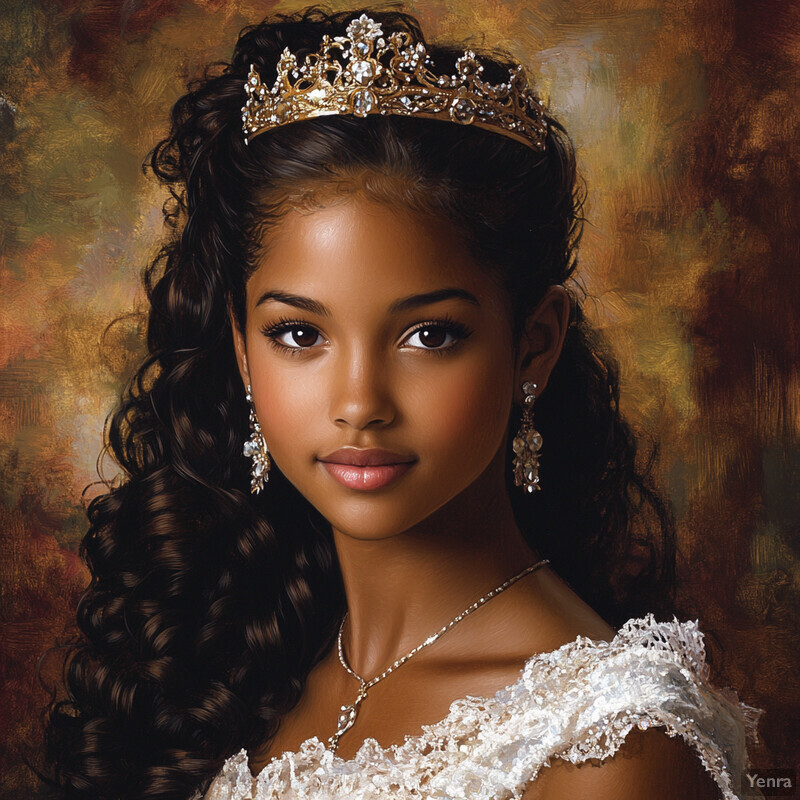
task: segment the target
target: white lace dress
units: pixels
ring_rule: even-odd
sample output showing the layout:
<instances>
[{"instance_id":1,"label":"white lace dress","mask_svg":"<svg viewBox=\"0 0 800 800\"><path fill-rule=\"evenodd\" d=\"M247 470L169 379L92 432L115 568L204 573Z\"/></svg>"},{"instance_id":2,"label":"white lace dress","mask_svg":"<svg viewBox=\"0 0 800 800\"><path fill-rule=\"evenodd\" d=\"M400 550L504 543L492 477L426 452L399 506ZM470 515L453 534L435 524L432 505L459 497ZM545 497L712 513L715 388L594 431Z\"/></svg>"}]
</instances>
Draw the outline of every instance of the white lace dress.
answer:
<instances>
[{"instance_id":1,"label":"white lace dress","mask_svg":"<svg viewBox=\"0 0 800 800\"><path fill-rule=\"evenodd\" d=\"M302 743L298 752L286 752L272 759L254 779L251 774L245 749L229 758L205 794L205 800L362 800L377 798L400 800L442 799L501 800L520 798L527 784L556 757L578 763L591 758L604 759L616 753L633 727L663 726L670 736L680 735L690 745L718 785L723 800L741 800L745 786L744 772L748 765L748 739L757 740L757 725L763 710L741 703L733 690L717 688L710 683L703 636L695 621L658 622L651 615L627 621L610 643L581 637L553 651L534 655L526 663L516 682L490 697L468 697L452 702L448 716L399 744L382 749L374 739L366 739L353 759L345 760L330 752L316 736Z\"/></svg>"}]
</instances>

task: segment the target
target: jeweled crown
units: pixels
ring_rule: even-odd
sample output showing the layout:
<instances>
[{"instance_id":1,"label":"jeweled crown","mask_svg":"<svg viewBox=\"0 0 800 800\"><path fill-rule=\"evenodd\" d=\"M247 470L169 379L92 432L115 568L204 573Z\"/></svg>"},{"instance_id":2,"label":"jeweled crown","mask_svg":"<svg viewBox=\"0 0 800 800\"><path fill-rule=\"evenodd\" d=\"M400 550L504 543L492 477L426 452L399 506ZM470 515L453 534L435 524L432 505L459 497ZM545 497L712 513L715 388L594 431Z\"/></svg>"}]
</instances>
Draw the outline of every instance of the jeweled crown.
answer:
<instances>
[{"instance_id":1,"label":"jeweled crown","mask_svg":"<svg viewBox=\"0 0 800 800\"><path fill-rule=\"evenodd\" d=\"M252 64L245 87L247 98L242 114L245 143L265 131L300 120L328 115L351 114L364 118L369 114L392 114L436 119L474 126L500 133L540 151L545 149L547 124L542 103L531 89L521 64L510 70L508 81L493 85L482 80L483 67L472 50L467 50L455 63L455 75L435 75L424 44L414 41L408 32L393 32L385 40L380 24L364 14L348 23L346 37L324 35L319 51L308 55L300 65L290 49L285 48L277 65L277 77L271 89L263 85L259 74Z\"/></svg>"}]
</instances>

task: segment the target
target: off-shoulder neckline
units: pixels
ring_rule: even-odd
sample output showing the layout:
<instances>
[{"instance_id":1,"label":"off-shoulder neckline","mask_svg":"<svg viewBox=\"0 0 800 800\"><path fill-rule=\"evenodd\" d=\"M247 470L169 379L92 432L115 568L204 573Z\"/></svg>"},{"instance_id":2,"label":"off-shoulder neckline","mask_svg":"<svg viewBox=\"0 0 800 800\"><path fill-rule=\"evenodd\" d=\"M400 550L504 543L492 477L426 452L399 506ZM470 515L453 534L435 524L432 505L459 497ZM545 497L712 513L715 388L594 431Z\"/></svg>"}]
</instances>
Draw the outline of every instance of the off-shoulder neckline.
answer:
<instances>
[{"instance_id":1,"label":"off-shoulder neckline","mask_svg":"<svg viewBox=\"0 0 800 800\"><path fill-rule=\"evenodd\" d=\"M274 756L252 777L255 782L266 779L275 766L289 756L302 756L318 753L328 766L346 767L362 760L367 752L395 759L405 751L418 749L425 742L437 739L453 726L453 722L466 711L502 701L515 693L535 667L555 661L557 656L568 650L578 653L586 648L611 649L624 644L630 645L654 632L659 635L650 642L673 653L683 652L689 639L699 647L701 659L693 665L702 677L707 669L704 656L703 635L698 629L698 620L681 622L674 615L672 621L657 622L652 612L642 617L632 618L623 624L611 640L594 639L580 634L574 639L552 650L534 653L524 664L515 681L489 695L467 695L452 701L448 713L440 721L422 725L418 733L405 735L404 741L383 747L372 737L366 738L352 757L345 759L329 751L317 735L303 741L296 750L288 750ZM226 765L235 759L244 763L249 771L249 754L244 748L226 760ZM676 637L680 642L678 651L672 644Z\"/></svg>"}]
</instances>

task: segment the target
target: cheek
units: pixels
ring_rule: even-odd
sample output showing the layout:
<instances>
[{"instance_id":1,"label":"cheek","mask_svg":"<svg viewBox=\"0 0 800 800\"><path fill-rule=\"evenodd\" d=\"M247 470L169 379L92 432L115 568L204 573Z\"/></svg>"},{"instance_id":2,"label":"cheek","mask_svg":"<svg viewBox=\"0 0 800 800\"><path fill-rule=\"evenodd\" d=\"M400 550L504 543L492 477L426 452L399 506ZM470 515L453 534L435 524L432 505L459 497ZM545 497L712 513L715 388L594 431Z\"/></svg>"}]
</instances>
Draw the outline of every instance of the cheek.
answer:
<instances>
[{"instance_id":1,"label":"cheek","mask_svg":"<svg viewBox=\"0 0 800 800\"><path fill-rule=\"evenodd\" d=\"M290 458L301 449L297 447L303 440L304 433L308 433L310 422L314 420L320 412L318 408L319 394L310 383L303 380L294 375L291 380L282 375L280 371L273 370L269 377L262 373L253 377L253 395L257 398L256 411L269 448L280 461L282 456Z\"/></svg>"},{"instance_id":2,"label":"cheek","mask_svg":"<svg viewBox=\"0 0 800 800\"><path fill-rule=\"evenodd\" d=\"M453 373L450 380L437 382L435 392L432 386L431 408L436 410L429 415L430 441L460 457L470 460L478 459L482 460L493 455L506 429L511 406L511 390L508 373L483 362Z\"/></svg>"}]
</instances>

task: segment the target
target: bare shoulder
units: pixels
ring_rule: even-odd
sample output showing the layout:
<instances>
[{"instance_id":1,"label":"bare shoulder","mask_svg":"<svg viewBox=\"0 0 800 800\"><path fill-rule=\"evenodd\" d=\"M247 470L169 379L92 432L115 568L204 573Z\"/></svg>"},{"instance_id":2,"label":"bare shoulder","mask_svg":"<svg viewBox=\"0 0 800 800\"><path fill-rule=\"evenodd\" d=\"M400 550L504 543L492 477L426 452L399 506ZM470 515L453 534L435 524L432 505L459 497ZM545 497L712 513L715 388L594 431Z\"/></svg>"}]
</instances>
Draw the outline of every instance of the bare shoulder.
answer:
<instances>
[{"instance_id":1,"label":"bare shoulder","mask_svg":"<svg viewBox=\"0 0 800 800\"><path fill-rule=\"evenodd\" d=\"M522 796L522 800L573 800L577 797L590 797L594 800L673 800L677 797L687 800L719 800L721 793L711 775L705 770L695 750L679 736L670 737L664 728L654 728L644 731L634 728L615 755L602 760L590 759L580 764L576 764L556 758L551 761L551 766L542 768L536 779L529 784Z\"/></svg>"},{"instance_id":2,"label":"bare shoulder","mask_svg":"<svg viewBox=\"0 0 800 800\"><path fill-rule=\"evenodd\" d=\"M573 591L567 583L556 573L548 569L543 569L537 577L536 596L535 629L548 640L549 650L573 641L579 636L595 640L612 640L617 632L598 613Z\"/></svg>"}]
</instances>

